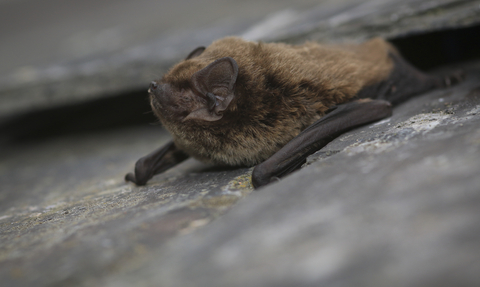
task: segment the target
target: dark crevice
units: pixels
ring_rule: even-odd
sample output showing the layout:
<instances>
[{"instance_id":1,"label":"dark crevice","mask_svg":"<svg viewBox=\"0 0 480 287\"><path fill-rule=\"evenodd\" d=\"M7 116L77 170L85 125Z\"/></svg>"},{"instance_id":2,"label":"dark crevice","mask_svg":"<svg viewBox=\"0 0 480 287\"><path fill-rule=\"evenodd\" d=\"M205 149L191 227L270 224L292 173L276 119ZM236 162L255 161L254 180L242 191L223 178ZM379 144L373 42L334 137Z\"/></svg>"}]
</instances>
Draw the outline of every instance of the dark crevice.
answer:
<instances>
[{"instance_id":1,"label":"dark crevice","mask_svg":"<svg viewBox=\"0 0 480 287\"><path fill-rule=\"evenodd\" d=\"M423 70L431 70L446 65L476 59L480 59L480 25L457 29L452 29L426 33L391 39L388 40L395 45L406 59L415 66Z\"/></svg>"},{"instance_id":2,"label":"dark crevice","mask_svg":"<svg viewBox=\"0 0 480 287\"><path fill-rule=\"evenodd\" d=\"M96 131L141 124L145 125L157 122L150 109L147 92L143 89L139 91L135 91L74 105L63 106L36 111L17 116L3 121L0 125L0 143L43 139L63 135L84 132ZM480 58L480 25L465 28L445 30L389 39L401 52L407 60L422 70L428 70L449 64L467 61Z\"/></svg>"},{"instance_id":3,"label":"dark crevice","mask_svg":"<svg viewBox=\"0 0 480 287\"><path fill-rule=\"evenodd\" d=\"M97 100L45 109L15 116L3 121L0 127L0 142L12 142L43 139L62 135L110 129L126 126L142 124L152 124L158 122L151 111L147 93L143 88L142 91L125 93L121 95L98 99Z\"/></svg>"}]
</instances>

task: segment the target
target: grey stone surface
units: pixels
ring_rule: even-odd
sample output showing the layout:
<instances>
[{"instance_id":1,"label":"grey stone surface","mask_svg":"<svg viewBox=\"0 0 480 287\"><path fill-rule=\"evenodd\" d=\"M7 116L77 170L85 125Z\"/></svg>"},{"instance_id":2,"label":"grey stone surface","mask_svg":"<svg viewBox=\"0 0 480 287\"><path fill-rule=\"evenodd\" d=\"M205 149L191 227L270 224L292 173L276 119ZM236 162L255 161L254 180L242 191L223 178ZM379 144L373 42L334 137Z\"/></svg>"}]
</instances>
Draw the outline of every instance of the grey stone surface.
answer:
<instances>
[{"instance_id":1,"label":"grey stone surface","mask_svg":"<svg viewBox=\"0 0 480 287\"><path fill-rule=\"evenodd\" d=\"M175 62L199 45L207 45L214 40L227 35L238 35L255 40L302 42L307 39L332 42L337 41L358 41L374 36L382 36L388 38L435 30L468 26L478 23L480 18L480 0L434 0L430 1L418 0L401 1L395 0L372 0L368 1L352 0L335 0L323 1L316 6L317 2L312 0L295 1L295 8L283 1L267 1L243 2L237 5L210 0L199 7L193 6L175 19L172 13L187 5L182 1L171 4L162 10L162 4L151 4L149 0L143 0L137 5L144 7L153 6L144 17L153 19L139 24L130 18L138 14L127 11L133 8L124 3L117 4L110 18L119 18L124 14L133 14L123 26L113 19L99 21L96 16L85 32L71 26L73 35L64 39L54 35L49 37L59 40L58 46L71 47L65 53L63 61L47 66L22 66L0 76L0 121L16 114L48 107L77 103L98 98L111 97L121 92L144 89L149 82L163 73ZM10 48L20 51L34 39L17 36L24 41L20 47L12 46L9 36L4 38ZM81 17L73 20L60 18L58 25L70 26L86 19ZM201 12L204 17L216 20L194 22L187 15L196 15ZM180 28L161 29L165 24L163 18L178 24ZM53 33L51 26L39 27L44 33ZM112 7L106 4L98 13ZM81 49L71 43L81 43ZM67 32L62 30L57 32L62 35ZM106 28L107 22L114 28ZM60 48L50 47L53 52ZM53 6L57 0L50 0ZM262 19L267 13L272 13L267 17ZM74 13L68 10L63 13Z\"/></svg>"},{"instance_id":2,"label":"grey stone surface","mask_svg":"<svg viewBox=\"0 0 480 287\"><path fill-rule=\"evenodd\" d=\"M168 140L166 132L158 128L121 130L87 135L76 135L13 147L0 151L0 180L2 184L0 204L0 280L3 286L68 286L103 276L134 258L143 256L162 245L175 235L187 233L211 221L223 213L238 200L252 191L249 169L218 170L190 159L174 170L155 177L146 187L136 187L123 181L124 174L131 169L138 158Z\"/></svg>"},{"instance_id":3,"label":"grey stone surface","mask_svg":"<svg viewBox=\"0 0 480 287\"><path fill-rule=\"evenodd\" d=\"M469 26L478 23L480 12L480 1L474 0L459 1L455 0L433 0L429 1L417 0L398 1L394 0L372 0L370 1L343 1L344 6L335 1L327 1L318 7L322 9L312 11L303 17L309 19L309 21L299 19L297 24L286 30L278 31L274 39L283 39L292 42L302 42L307 39L318 41L362 41L371 37L396 38L415 34ZM322 6L331 7L330 13L326 14Z\"/></svg>"}]
</instances>

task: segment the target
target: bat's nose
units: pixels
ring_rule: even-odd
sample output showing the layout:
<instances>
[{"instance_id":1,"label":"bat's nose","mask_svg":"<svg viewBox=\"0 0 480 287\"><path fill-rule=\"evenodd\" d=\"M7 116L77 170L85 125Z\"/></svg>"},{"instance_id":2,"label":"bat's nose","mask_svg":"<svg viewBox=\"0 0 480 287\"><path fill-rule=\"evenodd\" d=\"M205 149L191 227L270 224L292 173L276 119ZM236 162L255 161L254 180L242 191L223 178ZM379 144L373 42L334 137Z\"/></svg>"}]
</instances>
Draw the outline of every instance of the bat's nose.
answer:
<instances>
[{"instance_id":1,"label":"bat's nose","mask_svg":"<svg viewBox=\"0 0 480 287\"><path fill-rule=\"evenodd\" d=\"M148 92L150 93L154 93L152 92L154 91L158 88L158 84L154 81L153 80L150 84Z\"/></svg>"}]
</instances>

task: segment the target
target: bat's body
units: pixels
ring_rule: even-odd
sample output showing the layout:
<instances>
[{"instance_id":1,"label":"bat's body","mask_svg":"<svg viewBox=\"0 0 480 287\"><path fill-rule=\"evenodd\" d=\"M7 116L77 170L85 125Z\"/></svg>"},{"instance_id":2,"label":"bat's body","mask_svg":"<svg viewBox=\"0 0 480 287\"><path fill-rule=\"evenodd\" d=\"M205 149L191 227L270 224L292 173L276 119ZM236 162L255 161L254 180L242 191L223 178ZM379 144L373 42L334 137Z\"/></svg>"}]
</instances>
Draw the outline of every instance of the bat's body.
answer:
<instances>
[{"instance_id":1,"label":"bat's body","mask_svg":"<svg viewBox=\"0 0 480 287\"><path fill-rule=\"evenodd\" d=\"M323 45L312 43L297 46L275 43L254 43L231 37L216 41L207 48L197 48L186 59L175 66L158 82L152 82L149 90L153 110L173 137L173 142L139 160L136 165L135 175L129 174L126 179L142 185L155 174L159 173L191 156L205 162L234 166L257 166L253 173L254 186L260 186L295 169L302 164L307 156L323 146L334 137L354 127L389 116L391 112L391 105L403 101L416 94L448 84L459 77L444 78L427 75L407 64L390 44L378 38L359 45Z\"/></svg>"}]
</instances>

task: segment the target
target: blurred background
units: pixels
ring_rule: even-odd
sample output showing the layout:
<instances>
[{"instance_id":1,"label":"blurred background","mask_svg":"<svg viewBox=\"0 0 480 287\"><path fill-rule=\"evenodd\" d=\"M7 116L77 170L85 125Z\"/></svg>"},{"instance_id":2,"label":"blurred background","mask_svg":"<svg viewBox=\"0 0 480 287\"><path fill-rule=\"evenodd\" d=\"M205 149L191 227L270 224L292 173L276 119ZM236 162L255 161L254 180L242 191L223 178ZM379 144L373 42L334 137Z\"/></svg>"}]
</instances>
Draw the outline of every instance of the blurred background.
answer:
<instances>
[{"instance_id":1,"label":"blurred background","mask_svg":"<svg viewBox=\"0 0 480 287\"><path fill-rule=\"evenodd\" d=\"M100 57L107 54L137 47L160 38L203 28L223 25L245 27L259 21L270 13L285 9L305 10L319 4L319 0L274 1L264 0L184 0L168 1L140 0L136 1L118 0L95 1L91 0L77 1L45 0L41 1L27 0L0 0L0 75L19 73L35 67L43 67L57 63L77 61L87 58Z\"/></svg>"},{"instance_id":2,"label":"blurred background","mask_svg":"<svg viewBox=\"0 0 480 287\"><path fill-rule=\"evenodd\" d=\"M243 34L252 38L265 38L258 29L257 24L266 24L268 28L270 17L277 28L287 25L301 12L307 11L322 2L317 0L278 1L260 0L237 1L233 0L187 0L167 1L141 0L137 1L117 0L96 1L24 0L0 0L0 144L14 140L29 139L85 130L100 129L131 124L156 122L149 112L146 90L149 82L159 77L175 62L200 45L208 45L212 41L223 36Z\"/></svg>"}]
</instances>

